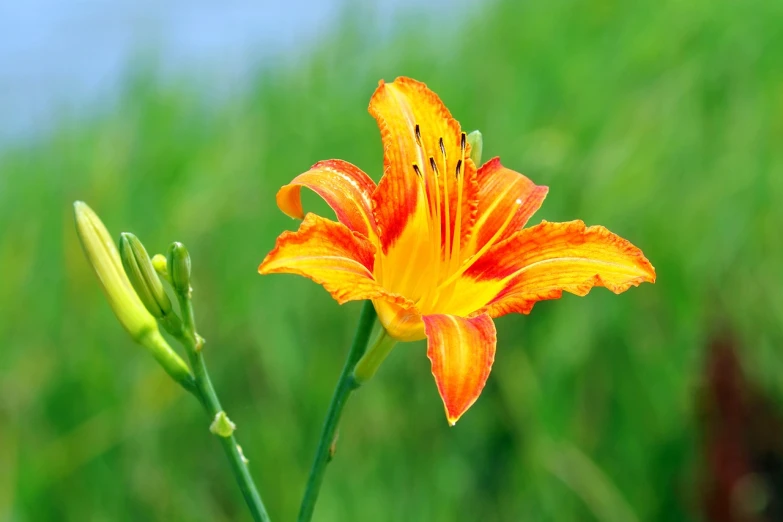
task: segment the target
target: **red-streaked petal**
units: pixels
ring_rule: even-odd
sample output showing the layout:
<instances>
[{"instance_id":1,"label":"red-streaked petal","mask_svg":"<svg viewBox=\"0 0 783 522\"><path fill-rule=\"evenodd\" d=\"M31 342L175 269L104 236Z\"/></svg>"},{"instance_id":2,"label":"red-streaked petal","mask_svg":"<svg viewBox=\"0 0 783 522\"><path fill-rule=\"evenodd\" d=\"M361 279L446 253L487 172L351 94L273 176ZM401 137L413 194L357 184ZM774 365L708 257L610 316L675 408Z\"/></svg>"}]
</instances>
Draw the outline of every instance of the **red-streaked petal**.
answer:
<instances>
[{"instance_id":1,"label":"red-streaked petal","mask_svg":"<svg viewBox=\"0 0 783 522\"><path fill-rule=\"evenodd\" d=\"M489 241L501 241L523 228L532 215L539 209L547 194L549 187L537 185L523 175L502 166L499 158L494 158L480 167L477 175L479 187L478 212L472 236L472 252L478 251Z\"/></svg>"},{"instance_id":2,"label":"red-streaked petal","mask_svg":"<svg viewBox=\"0 0 783 522\"><path fill-rule=\"evenodd\" d=\"M494 324L489 315L483 314L470 318L466 318L450 315L435 314L423 316L428 344L428 356L432 365L432 372L445 407L448 422L453 425L476 400L480 394L487 380L495 357L496 341L496 332Z\"/></svg>"},{"instance_id":3,"label":"red-streaked petal","mask_svg":"<svg viewBox=\"0 0 783 522\"><path fill-rule=\"evenodd\" d=\"M392 302L407 306L411 305L404 297L393 295L382 288L373 278L374 246L363 236L350 230L346 226L312 214L307 214L298 231L294 232L284 232L278 239L275 247L267 256L259 267L259 274L290 273L305 276L321 285L341 304L348 301L370 299L387 299Z\"/></svg>"},{"instance_id":4,"label":"red-streaked petal","mask_svg":"<svg viewBox=\"0 0 783 522\"><path fill-rule=\"evenodd\" d=\"M593 286L603 286L617 294L645 282L655 282L655 269L636 246L600 226L586 227L581 220L562 223L544 223L518 232L504 241L495 245L464 273L464 277L472 280L486 289L495 284L496 291L484 310L494 318L512 312L529 313L534 303L541 300L559 298L564 291L584 297Z\"/></svg>"},{"instance_id":5,"label":"red-streaked petal","mask_svg":"<svg viewBox=\"0 0 783 522\"><path fill-rule=\"evenodd\" d=\"M437 181L440 190L442 222L437 226L444 229L440 241L445 244L454 233L457 213L461 215L460 234L465 237L469 233L476 214L477 183L475 166L470 158L470 146L466 142L463 161L462 134L460 126L436 94L424 84L402 76L391 83L381 81L370 102L369 111L377 121L381 133L384 149L384 174L373 197L375 218L379 226L380 241L384 254L397 241L409 225L420 226L413 234L427 234L426 221L413 218L420 205L435 208L434 186ZM416 164L427 188L424 192L420 187L421 182L414 169ZM445 221L446 207L445 193L449 194L449 221ZM435 177L430 158L434 160L439 172ZM462 190L461 198L456 197L460 186ZM458 162L460 175L456 176ZM456 212L458 198L460 210ZM418 139L416 131L417 124L419 129ZM431 203L426 201L428 193Z\"/></svg>"},{"instance_id":6,"label":"red-streaked petal","mask_svg":"<svg viewBox=\"0 0 783 522\"><path fill-rule=\"evenodd\" d=\"M371 196L376 187L372 179L360 169L350 163L340 160L328 160L318 162L308 171L298 176L278 191L276 199L279 207L285 214L297 219L302 219L304 215L302 207L300 193L303 186L312 190L322 197L334 211L338 220L352 230L372 239L375 235L375 223L371 206Z\"/></svg>"}]
</instances>

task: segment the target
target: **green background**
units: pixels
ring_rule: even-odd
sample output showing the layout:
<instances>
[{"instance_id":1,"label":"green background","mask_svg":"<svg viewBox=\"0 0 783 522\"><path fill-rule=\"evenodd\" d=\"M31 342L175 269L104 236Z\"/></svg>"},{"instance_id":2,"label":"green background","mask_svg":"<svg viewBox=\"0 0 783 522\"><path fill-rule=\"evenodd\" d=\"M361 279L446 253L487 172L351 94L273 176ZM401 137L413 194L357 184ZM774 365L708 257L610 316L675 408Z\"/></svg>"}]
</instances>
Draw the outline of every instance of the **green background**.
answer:
<instances>
[{"instance_id":1,"label":"green background","mask_svg":"<svg viewBox=\"0 0 783 522\"><path fill-rule=\"evenodd\" d=\"M372 381L351 398L344 416L336 456L328 471L314 520L671 521L704 519L703 492L716 474L709 464L710 435L724 429L711 405L705 360L716 331L732 341L756 391L774 406L783 395L783 7L781 1L643 1L583 0L540 2L509 1L478 6L457 25L452 18L399 21L391 37L379 39L362 25L361 11L350 14L306 57L261 69L248 93L225 102L210 101L181 82L165 81L144 69L128 78L116 107L87 122L66 121L45 138L0 153L0 520L159 520L224 521L249 519L227 464L197 403L180 390L118 326L79 247L70 206L76 198L88 202L114 234L134 231L152 252L163 251L172 240L184 241L193 255L196 312L213 381L232 420L273 520L294 520L325 410L358 319L359 303L338 306L323 289L303 278L285 275L261 276L255 271L281 231L296 227L273 203L276 189L320 159L343 158L361 167L377 180L382 166L381 140L365 106L379 79L407 75L423 81L439 94L465 129L483 131L485 159L499 154L506 165L551 188L548 199L531 223L577 219L605 226L641 247L657 269L658 281L616 296L603 289L538 304L530 315L498 319L498 352L491 377L480 399L453 429L447 425L422 343L398 345ZM328 211L308 194L305 207Z\"/></svg>"}]
</instances>

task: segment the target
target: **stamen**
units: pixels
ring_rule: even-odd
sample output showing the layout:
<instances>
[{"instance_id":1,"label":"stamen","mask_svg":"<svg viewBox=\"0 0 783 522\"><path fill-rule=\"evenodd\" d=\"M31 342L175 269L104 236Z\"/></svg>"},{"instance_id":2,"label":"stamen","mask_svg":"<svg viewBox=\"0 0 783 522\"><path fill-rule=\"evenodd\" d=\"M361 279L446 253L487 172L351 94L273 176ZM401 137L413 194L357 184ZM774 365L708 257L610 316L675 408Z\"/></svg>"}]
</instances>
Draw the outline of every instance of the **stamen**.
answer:
<instances>
[{"instance_id":1,"label":"stamen","mask_svg":"<svg viewBox=\"0 0 783 522\"><path fill-rule=\"evenodd\" d=\"M452 246L452 233L451 222L449 184L450 180L447 177L443 179L444 201L444 215L445 219L443 225L445 233L445 241L443 247L444 259L447 263L447 270L450 263L450 257ZM442 166L445 174L448 172L448 167L447 154L443 137L439 137L439 146L443 162Z\"/></svg>"},{"instance_id":2,"label":"stamen","mask_svg":"<svg viewBox=\"0 0 783 522\"><path fill-rule=\"evenodd\" d=\"M419 166L415 164L414 169L420 181L420 186L426 199L427 238L425 243L432 248L430 254L432 261L429 265L430 269L420 273L420 277L426 277L438 282L440 278L440 238L441 234L440 221L440 200L437 168L434 168L434 183ZM415 124L414 133L421 165L425 165L425 151L422 140L420 124ZM419 299L427 299L426 293ZM430 270L435 272L431 275L427 274ZM429 162L432 166L432 157ZM434 205L432 200L433 196L435 200Z\"/></svg>"},{"instance_id":3,"label":"stamen","mask_svg":"<svg viewBox=\"0 0 783 522\"><path fill-rule=\"evenodd\" d=\"M428 191L428 181L426 177L426 173L423 173L421 169L417 163L413 163L412 167L419 181L419 185L423 192L422 194L426 201L426 205L427 211L428 216L433 216L432 209L433 211L432 198L433 194L431 188Z\"/></svg>"},{"instance_id":4,"label":"stamen","mask_svg":"<svg viewBox=\"0 0 783 522\"><path fill-rule=\"evenodd\" d=\"M462 167L465 160L466 146L466 134L462 132L460 141L461 147L461 158L458 160L456 168L457 186L457 206L455 220L455 228L454 241L452 245L451 256L448 269L451 274L453 269L459 266L460 260L461 238L461 225L462 201L464 186L464 176L460 176ZM454 261L456 267L452 267L452 260Z\"/></svg>"},{"instance_id":5,"label":"stamen","mask_svg":"<svg viewBox=\"0 0 783 522\"><path fill-rule=\"evenodd\" d=\"M491 248L506 229L516 214L516 209L508 213L508 215L502 226L498 229L489 241L477 252L468 258L464 264L454 273L447 279L437 287L436 292L454 281L466 271L485 253ZM518 199L514 202L519 207L522 203L522 199Z\"/></svg>"},{"instance_id":6,"label":"stamen","mask_svg":"<svg viewBox=\"0 0 783 522\"><path fill-rule=\"evenodd\" d=\"M433 261L438 268L436 271L436 281L440 280L441 274L440 266L441 256L442 233L441 226L442 221L441 212L441 199L438 167L432 155L430 158L430 164L433 170L434 176L435 198L435 209L433 227L436 231L435 241L433 241L434 256Z\"/></svg>"},{"instance_id":7,"label":"stamen","mask_svg":"<svg viewBox=\"0 0 783 522\"><path fill-rule=\"evenodd\" d=\"M441 260L441 245L443 240L442 223L441 195L440 190L440 179L439 170L434 158L430 156L429 161L435 177L434 182L436 197L436 208L435 221L433 224L437 231L437 240L434 244L435 248L435 253L434 262L439 265ZM440 279L440 270L438 270L438 275L436 281ZM444 182L444 191L446 190L446 186ZM448 234L448 228L446 228L446 234ZM446 236L446 240L448 241L448 236Z\"/></svg>"},{"instance_id":8,"label":"stamen","mask_svg":"<svg viewBox=\"0 0 783 522\"><path fill-rule=\"evenodd\" d=\"M412 165L419 182L420 198L425 204L425 218L427 222L427 236L419 239L431 249L429 256L432 262L426 263L426 269L420 270L421 264L411 259L403 273L398 280L400 288L415 288L426 291L419 298L417 302L427 298L431 285L421 286L421 278L436 282L440 280L440 246L441 240L440 211L440 196L437 165L433 168L434 176L430 177L426 171L426 155L419 124L414 125L414 135L417 148L417 154L419 161ZM430 158L430 165L433 166L433 158Z\"/></svg>"},{"instance_id":9,"label":"stamen","mask_svg":"<svg viewBox=\"0 0 783 522\"><path fill-rule=\"evenodd\" d=\"M401 271L395 271L392 275L394 280L390 282L394 288L407 290L410 289L415 293L420 286L420 282L423 277L428 277L428 270L419 270L422 261L429 266L426 255L423 260L417 251L408 259L404 269ZM432 208L431 192L427 190L427 181L422 173L421 169L417 163L413 163L412 167L417 176L418 182L418 197L425 205L427 233L426 239L422 238L429 244L434 233L432 226L433 216L431 212Z\"/></svg>"}]
</instances>

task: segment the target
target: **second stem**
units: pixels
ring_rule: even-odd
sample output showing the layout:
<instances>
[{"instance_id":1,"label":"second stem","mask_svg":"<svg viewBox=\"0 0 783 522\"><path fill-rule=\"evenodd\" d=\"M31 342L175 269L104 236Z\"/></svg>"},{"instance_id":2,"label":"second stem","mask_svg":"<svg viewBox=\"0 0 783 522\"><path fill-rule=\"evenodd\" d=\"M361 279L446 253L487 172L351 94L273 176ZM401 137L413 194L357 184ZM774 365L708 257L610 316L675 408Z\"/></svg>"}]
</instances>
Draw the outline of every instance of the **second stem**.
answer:
<instances>
[{"instance_id":1,"label":"second stem","mask_svg":"<svg viewBox=\"0 0 783 522\"><path fill-rule=\"evenodd\" d=\"M184 326L180 341L185 345L194 376L199 398L211 419L223 410L208 374L203 355L201 351L203 342L196 332L192 303L188 295L178 295ZM248 507L255 522L269 522L269 517L249 471L245 458L233 433L229 437L217 436L227 456L237 482Z\"/></svg>"},{"instance_id":2,"label":"second stem","mask_svg":"<svg viewBox=\"0 0 783 522\"><path fill-rule=\"evenodd\" d=\"M326 468L331 456L332 447L341 415L346 402L352 391L359 386L353 376L354 369L366 350L377 315L372 302L368 300L364 303L353 342L333 395L321 434L315 458L313 462L298 517L298 522L310 522Z\"/></svg>"}]
</instances>

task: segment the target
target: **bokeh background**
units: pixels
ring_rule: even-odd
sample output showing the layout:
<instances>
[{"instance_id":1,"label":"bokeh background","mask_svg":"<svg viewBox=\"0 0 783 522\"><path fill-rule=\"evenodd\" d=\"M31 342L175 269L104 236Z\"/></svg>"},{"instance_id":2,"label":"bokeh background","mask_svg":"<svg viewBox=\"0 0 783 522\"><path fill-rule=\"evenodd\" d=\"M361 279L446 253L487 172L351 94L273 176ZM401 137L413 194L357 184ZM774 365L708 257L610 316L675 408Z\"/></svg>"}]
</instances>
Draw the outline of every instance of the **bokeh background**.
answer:
<instances>
[{"instance_id":1,"label":"bokeh background","mask_svg":"<svg viewBox=\"0 0 783 522\"><path fill-rule=\"evenodd\" d=\"M445 420L422 343L397 346L372 382L353 396L345 413L336 455L327 472L315 521L768 521L783 520L783 9L781 1L589 0L371 3L345 2L225 3L81 2L69 7L52 0L0 4L0 521L248 520L239 492L201 410L118 327L75 238L71 204L78 198L91 204L113 233L134 231L153 252L182 240L193 253L196 311L213 377L274 521L294 519L325 411L358 318L359 304L338 305L318 286L298 276L259 276L255 270L282 230L297 226L274 207L278 187L320 159L343 157L379 179L382 157L379 135L365 107L379 79L407 75L429 83L467 130L479 128L485 136L485 157L501 155L505 163L551 189L534 221L577 219L606 226L641 247L657 268L658 282L616 296L603 289L538 304L531 315L498 319L499 345L493 373L481 398L453 429ZM307 196L306 207L326 211L316 198Z\"/></svg>"}]
</instances>

